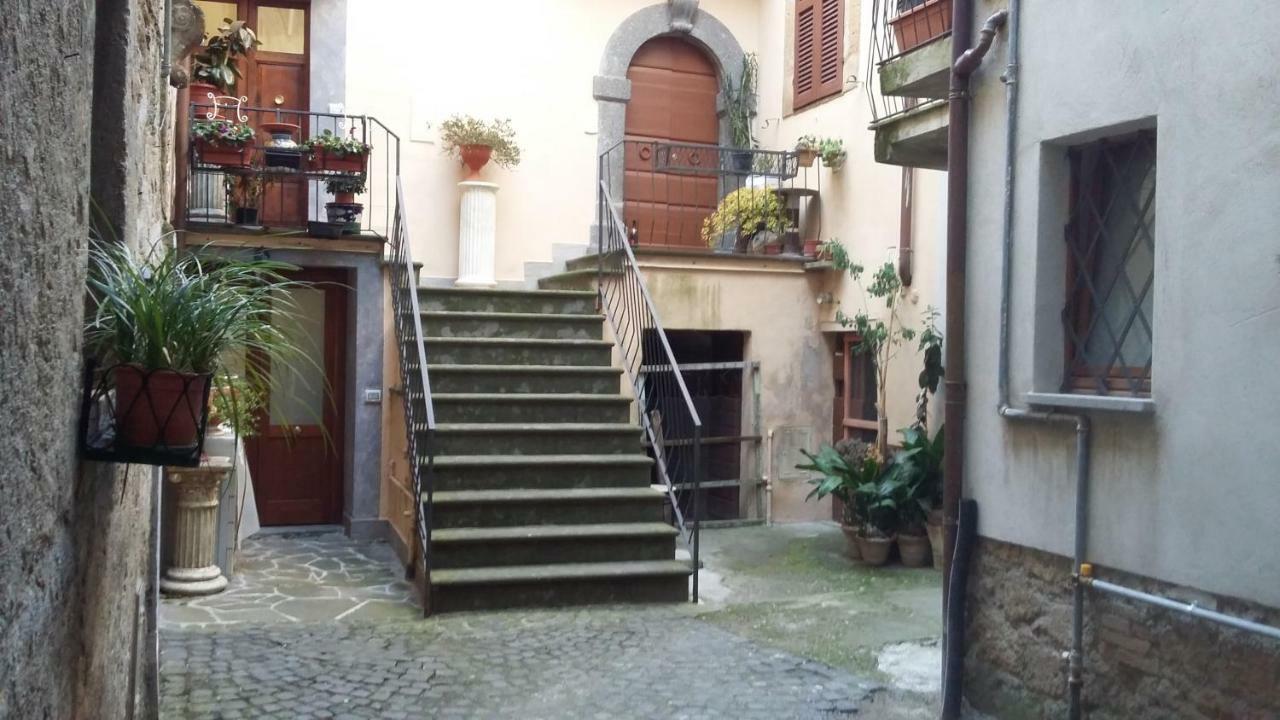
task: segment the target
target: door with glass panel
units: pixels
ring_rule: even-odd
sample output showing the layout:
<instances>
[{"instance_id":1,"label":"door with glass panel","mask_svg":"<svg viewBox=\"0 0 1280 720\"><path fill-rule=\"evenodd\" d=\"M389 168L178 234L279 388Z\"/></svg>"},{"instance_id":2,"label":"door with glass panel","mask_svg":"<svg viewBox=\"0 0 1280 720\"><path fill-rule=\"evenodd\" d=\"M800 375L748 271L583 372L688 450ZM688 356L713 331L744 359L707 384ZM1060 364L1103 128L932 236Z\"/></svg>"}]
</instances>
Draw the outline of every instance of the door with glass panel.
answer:
<instances>
[{"instance_id":1,"label":"door with glass panel","mask_svg":"<svg viewBox=\"0 0 1280 720\"><path fill-rule=\"evenodd\" d=\"M314 285L289 291L292 317L280 322L280 329L298 350L299 357L287 366L268 366L267 402L257 419L257 435L245 442L259 515L263 525L331 524L342 521L346 323L346 276L342 271L310 270L297 273L292 277Z\"/></svg>"}]
</instances>

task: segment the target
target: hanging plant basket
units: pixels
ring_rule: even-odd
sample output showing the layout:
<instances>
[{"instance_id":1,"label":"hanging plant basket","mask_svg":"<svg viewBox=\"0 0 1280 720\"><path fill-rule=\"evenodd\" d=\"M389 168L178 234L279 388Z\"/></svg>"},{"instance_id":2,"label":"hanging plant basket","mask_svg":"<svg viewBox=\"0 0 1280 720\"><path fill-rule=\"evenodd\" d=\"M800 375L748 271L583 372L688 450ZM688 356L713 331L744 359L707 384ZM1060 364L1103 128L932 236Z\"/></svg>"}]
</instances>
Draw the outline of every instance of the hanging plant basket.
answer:
<instances>
[{"instance_id":1,"label":"hanging plant basket","mask_svg":"<svg viewBox=\"0 0 1280 720\"><path fill-rule=\"evenodd\" d=\"M147 369L135 364L120 364L101 369L91 361L86 368L81 423L81 437L84 455L88 460L193 467L199 464L208 420L210 374L182 373L166 369Z\"/></svg>"}]
</instances>

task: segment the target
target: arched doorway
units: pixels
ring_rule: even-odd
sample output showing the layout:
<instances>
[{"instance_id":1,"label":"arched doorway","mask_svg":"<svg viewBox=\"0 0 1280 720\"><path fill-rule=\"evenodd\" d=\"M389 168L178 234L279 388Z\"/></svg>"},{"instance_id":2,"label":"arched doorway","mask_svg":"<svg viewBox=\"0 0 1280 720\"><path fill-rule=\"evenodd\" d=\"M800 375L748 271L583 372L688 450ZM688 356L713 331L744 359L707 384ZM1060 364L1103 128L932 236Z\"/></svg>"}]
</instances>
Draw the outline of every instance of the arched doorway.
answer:
<instances>
[{"instance_id":1,"label":"arched doorway","mask_svg":"<svg viewBox=\"0 0 1280 720\"><path fill-rule=\"evenodd\" d=\"M697 46L682 37L664 36L648 40L635 52L626 73L632 89L625 116L624 219L637 244L649 246L705 247L700 235L701 222L715 209L718 189L717 176L693 174L688 169L700 165L716 168L719 162L718 153L679 147L683 145L717 145L721 129L717 113L718 73L715 63ZM673 170L671 165L679 165L683 170Z\"/></svg>"}]
</instances>

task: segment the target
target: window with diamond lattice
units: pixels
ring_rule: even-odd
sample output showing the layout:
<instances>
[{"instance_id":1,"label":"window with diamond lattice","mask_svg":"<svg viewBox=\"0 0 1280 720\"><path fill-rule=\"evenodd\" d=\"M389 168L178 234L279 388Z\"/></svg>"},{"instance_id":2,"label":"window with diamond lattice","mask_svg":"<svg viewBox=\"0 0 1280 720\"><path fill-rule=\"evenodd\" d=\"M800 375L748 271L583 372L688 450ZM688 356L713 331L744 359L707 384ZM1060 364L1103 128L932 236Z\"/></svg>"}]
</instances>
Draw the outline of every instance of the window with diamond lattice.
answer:
<instances>
[{"instance_id":1,"label":"window with diamond lattice","mask_svg":"<svg viewBox=\"0 0 1280 720\"><path fill-rule=\"evenodd\" d=\"M1070 218L1065 232L1068 249L1067 303L1064 315L1067 371L1063 390L1107 395L1124 394L1143 396L1150 395L1153 340L1153 306L1155 227L1156 141L1154 130L1073 147L1069 152L1072 185Z\"/></svg>"}]
</instances>

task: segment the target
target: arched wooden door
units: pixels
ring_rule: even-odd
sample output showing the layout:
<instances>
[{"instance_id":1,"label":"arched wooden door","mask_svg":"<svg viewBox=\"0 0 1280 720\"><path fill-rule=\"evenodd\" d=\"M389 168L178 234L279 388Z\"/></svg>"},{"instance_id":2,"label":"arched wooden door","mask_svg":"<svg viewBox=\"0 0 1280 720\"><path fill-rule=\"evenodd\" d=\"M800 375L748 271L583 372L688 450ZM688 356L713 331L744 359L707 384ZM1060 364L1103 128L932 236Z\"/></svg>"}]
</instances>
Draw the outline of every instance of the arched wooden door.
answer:
<instances>
[{"instance_id":1,"label":"arched wooden door","mask_svg":"<svg viewBox=\"0 0 1280 720\"><path fill-rule=\"evenodd\" d=\"M636 244L687 247L705 247L700 235L702 221L716 208L719 182L715 174L693 174L692 168L707 167L713 170L719 167L719 152L676 147L674 158L654 143L718 145L719 125L716 109L718 74L714 64L701 49L678 37L659 37L646 42L634 55L626 76L631 82L631 97L627 106L625 127L624 198L624 218L629 228L635 228Z\"/></svg>"}]
</instances>

